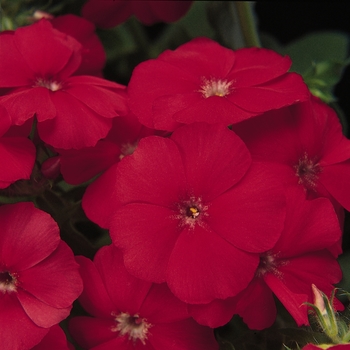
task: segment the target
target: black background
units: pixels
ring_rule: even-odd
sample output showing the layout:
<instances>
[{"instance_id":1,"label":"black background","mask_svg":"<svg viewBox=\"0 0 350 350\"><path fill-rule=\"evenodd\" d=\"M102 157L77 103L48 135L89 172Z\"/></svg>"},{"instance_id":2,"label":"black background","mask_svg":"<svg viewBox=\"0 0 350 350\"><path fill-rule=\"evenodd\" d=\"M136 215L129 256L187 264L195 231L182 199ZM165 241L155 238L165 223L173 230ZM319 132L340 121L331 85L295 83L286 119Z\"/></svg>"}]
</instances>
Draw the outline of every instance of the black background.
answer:
<instances>
[{"instance_id":1,"label":"black background","mask_svg":"<svg viewBox=\"0 0 350 350\"><path fill-rule=\"evenodd\" d=\"M348 35L350 44L350 2L300 2L284 2L257 1L255 4L255 11L258 21L258 30L274 36L282 44L286 44L301 37L306 34L317 31L328 30L339 31ZM350 122L350 67L346 67L342 79L335 88L335 94L338 99L338 103L345 113L348 121Z\"/></svg>"}]
</instances>

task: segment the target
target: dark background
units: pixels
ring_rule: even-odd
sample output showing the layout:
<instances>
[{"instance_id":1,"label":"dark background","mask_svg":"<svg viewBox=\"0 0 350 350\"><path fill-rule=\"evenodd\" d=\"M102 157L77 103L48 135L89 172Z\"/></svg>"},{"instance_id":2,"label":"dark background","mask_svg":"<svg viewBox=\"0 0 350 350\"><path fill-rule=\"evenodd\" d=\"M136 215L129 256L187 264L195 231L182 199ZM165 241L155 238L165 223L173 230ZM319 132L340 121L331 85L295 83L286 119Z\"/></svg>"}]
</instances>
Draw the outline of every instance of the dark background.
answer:
<instances>
[{"instance_id":1,"label":"dark background","mask_svg":"<svg viewBox=\"0 0 350 350\"><path fill-rule=\"evenodd\" d=\"M350 2L329 2L331 1L323 2L283 2L257 1L255 4L255 10L258 20L258 30L273 35L282 44L286 44L308 33L325 30L341 31L349 36L350 43ZM346 67L342 79L335 88L335 94L338 99L338 103L345 113L349 123L350 121L350 67Z\"/></svg>"}]
</instances>

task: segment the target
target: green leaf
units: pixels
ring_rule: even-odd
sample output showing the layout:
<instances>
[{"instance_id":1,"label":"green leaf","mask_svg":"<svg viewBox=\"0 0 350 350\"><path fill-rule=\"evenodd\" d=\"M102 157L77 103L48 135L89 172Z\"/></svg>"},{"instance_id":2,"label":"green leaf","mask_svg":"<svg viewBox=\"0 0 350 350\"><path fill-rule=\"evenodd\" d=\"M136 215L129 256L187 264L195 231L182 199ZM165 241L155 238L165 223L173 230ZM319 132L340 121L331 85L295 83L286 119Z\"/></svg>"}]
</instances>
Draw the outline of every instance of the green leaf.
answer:
<instances>
[{"instance_id":1,"label":"green leaf","mask_svg":"<svg viewBox=\"0 0 350 350\"><path fill-rule=\"evenodd\" d=\"M328 31L326 32L319 32L306 35L283 48L283 54L289 55L293 61L292 70L302 74L306 71L313 65L318 63L327 61L342 62L346 60L349 41L347 35L339 32L334 32Z\"/></svg>"}]
</instances>

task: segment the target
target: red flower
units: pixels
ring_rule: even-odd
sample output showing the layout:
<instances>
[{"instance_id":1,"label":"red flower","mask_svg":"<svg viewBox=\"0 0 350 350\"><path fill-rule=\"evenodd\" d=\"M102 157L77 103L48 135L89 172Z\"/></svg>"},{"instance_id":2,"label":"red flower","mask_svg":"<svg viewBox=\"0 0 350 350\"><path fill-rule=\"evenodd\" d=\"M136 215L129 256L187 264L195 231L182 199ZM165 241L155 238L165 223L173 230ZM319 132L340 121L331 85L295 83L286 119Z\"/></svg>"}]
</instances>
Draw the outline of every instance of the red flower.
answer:
<instances>
[{"instance_id":1,"label":"red flower","mask_svg":"<svg viewBox=\"0 0 350 350\"><path fill-rule=\"evenodd\" d=\"M74 75L84 75L82 74L94 75L102 77L102 70L106 61L106 55L102 44L95 32L95 26L90 22L83 18L69 14L62 16L58 16L50 21L54 28L76 39L82 46L82 60L80 66L74 73Z\"/></svg>"},{"instance_id":2,"label":"red flower","mask_svg":"<svg viewBox=\"0 0 350 350\"><path fill-rule=\"evenodd\" d=\"M47 334L38 345L34 346L31 350L48 350L46 349L55 350L74 350L74 349L73 345L68 342L67 341L65 334L61 328L57 325L53 326L52 326Z\"/></svg>"},{"instance_id":3,"label":"red flower","mask_svg":"<svg viewBox=\"0 0 350 350\"><path fill-rule=\"evenodd\" d=\"M70 248L60 238L58 226L49 215L35 208L32 203L19 203L11 205L0 206L0 221L1 225L0 246L0 341L4 349L28 349L37 344L49 331L50 327L57 324L69 315L73 302L82 293L82 283L74 257Z\"/></svg>"},{"instance_id":4,"label":"red flower","mask_svg":"<svg viewBox=\"0 0 350 350\"><path fill-rule=\"evenodd\" d=\"M217 298L225 298L235 295L247 286L252 278L259 263L259 253L272 248L281 233L284 217L284 193L270 174L262 164L251 164L250 156L241 140L224 125L212 125L201 123L181 127L173 133L170 139L153 136L147 137L141 140L135 152L121 161L116 169L118 180L115 189L105 182L110 192L115 191L122 206L111 219L110 235L114 244L123 249L125 265L130 272L139 278L158 283L166 281L175 295L185 302L196 303L205 303Z\"/></svg>"},{"instance_id":5,"label":"red flower","mask_svg":"<svg viewBox=\"0 0 350 350\"><path fill-rule=\"evenodd\" d=\"M314 97L306 102L275 111L271 111L262 116L233 126L234 131L244 140L252 155L253 159L268 162L272 170L288 185L304 188L307 195L311 198L319 196L325 196L340 203L345 209L350 210L350 188L349 184L350 172L350 141L343 135L341 125L335 111Z\"/></svg>"},{"instance_id":6,"label":"red flower","mask_svg":"<svg viewBox=\"0 0 350 350\"><path fill-rule=\"evenodd\" d=\"M200 121L211 123L221 122L229 125L273 109L280 108L308 98L309 92L301 77L295 73L287 73L292 61L268 49L246 48L235 51L228 49L209 39L203 38L197 38L181 46L174 51L166 50L158 58L143 62L134 69L128 88L131 109L138 117L141 123L155 129L172 131L182 123L187 124Z\"/></svg>"},{"instance_id":7,"label":"red flower","mask_svg":"<svg viewBox=\"0 0 350 350\"><path fill-rule=\"evenodd\" d=\"M93 147L85 148L78 150L56 150L60 155L60 169L65 181L71 184L79 184L89 180L95 176L106 170L125 156L133 153L136 148L139 141L142 137L149 135L154 134L154 130L149 129L140 124L134 115L129 114L128 116L113 119L113 124L111 129L106 138L100 141Z\"/></svg>"},{"instance_id":8,"label":"red flower","mask_svg":"<svg viewBox=\"0 0 350 350\"><path fill-rule=\"evenodd\" d=\"M38 123L38 132L41 139L48 144L57 148L80 148L94 146L98 140L106 136L112 125L112 118L127 113L124 86L91 76L72 76L80 66L82 58L81 54L82 46L72 37L54 29L48 20L44 19L27 27L18 28L16 31L0 33L0 59L2 63L0 69L0 87L13 89L0 98L0 104L6 107L14 124L19 125L36 116Z\"/></svg>"},{"instance_id":9,"label":"red flower","mask_svg":"<svg viewBox=\"0 0 350 350\"><path fill-rule=\"evenodd\" d=\"M84 282L84 290L79 300L83 306L93 317L81 316L72 318L69 324L70 333L82 347L92 349L109 349L162 350L166 349L173 350L186 350L201 349L206 350L219 349L211 329L198 325L189 317L186 305L173 296L165 284L157 285L137 279L128 273L124 267L121 253L113 246L105 246L98 251L93 262L84 257L77 257L80 267L81 274Z\"/></svg>"},{"instance_id":10,"label":"red flower","mask_svg":"<svg viewBox=\"0 0 350 350\"><path fill-rule=\"evenodd\" d=\"M18 136L16 134L5 134L9 131L11 124L11 120L6 110L0 105L0 157L1 161L0 174L0 190L7 187L16 181L22 179L29 179L32 171L36 155L36 151L35 147L30 140L20 134Z\"/></svg>"},{"instance_id":11,"label":"red flower","mask_svg":"<svg viewBox=\"0 0 350 350\"><path fill-rule=\"evenodd\" d=\"M274 247L260 256L260 263L253 280L248 287L236 297L223 300L216 300L207 305L190 305L190 314L200 323L214 327L222 326L230 320L233 314L239 313L251 329L263 329L271 326L276 319L276 309L273 295L274 293L293 317L299 326L308 324L307 308L304 302L313 302L312 284L318 284L329 296L334 288L332 284L340 282L341 276L341 271L335 257L327 249L335 244L339 244L341 233L338 220L332 205L327 198L318 198L311 201L306 201L301 191L289 190L287 198L287 214L284 229L280 238Z\"/></svg>"},{"instance_id":12,"label":"red flower","mask_svg":"<svg viewBox=\"0 0 350 350\"><path fill-rule=\"evenodd\" d=\"M134 15L143 23L147 25L151 25L157 22L174 22L183 16L188 10L192 4L192 1L145 1L116 0L110 1L88 0L82 10L82 16L88 19L101 28L110 28L126 21L130 16Z\"/></svg>"}]
</instances>

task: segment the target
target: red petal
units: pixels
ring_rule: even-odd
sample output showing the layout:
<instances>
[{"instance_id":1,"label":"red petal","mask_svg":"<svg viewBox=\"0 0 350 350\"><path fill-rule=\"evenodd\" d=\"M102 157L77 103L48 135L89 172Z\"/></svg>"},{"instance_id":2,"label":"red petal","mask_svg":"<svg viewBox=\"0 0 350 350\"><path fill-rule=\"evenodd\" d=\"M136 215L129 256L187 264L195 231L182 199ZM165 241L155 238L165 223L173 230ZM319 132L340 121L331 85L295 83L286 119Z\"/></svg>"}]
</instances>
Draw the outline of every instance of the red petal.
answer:
<instances>
[{"instance_id":1,"label":"red petal","mask_svg":"<svg viewBox=\"0 0 350 350\"><path fill-rule=\"evenodd\" d=\"M81 46L76 40L69 36L63 34L53 28L49 20L44 19L27 27L21 27L16 30L14 40L19 52L21 53L33 72L40 78L52 77L60 73L63 69L68 70L65 75L68 76L78 68L81 62L81 58L80 54Z\"/></svg>"},{"instance_id":2,"label":"red petal","mask_svg":"<svg viewBox=\"0 0 350 350\"><path fill-rule=\"evenodd\" d=\"M78 266L74 259L73 253L67 244L61 241L60 244L52 254L44 260L31 268L20 272L18 278L20 282L20 287L25 290L39 300L55 308L66 308L71 306L81 293L83 288L81 279L78 270Z\"/></svg>"},{"instance_id":3,"label":"red petal","mask_svg":"<svg viewBox=\"0 0 350 350\"><path fill-rule=\"evenodd\" d=\"M126 115L128 112L128 108L126 102L126 98L125 87L119 84L113 83L97 77L89 76L73 76L66 80L65 83L67 87L63 90L102 117L109 118L113 118L119 115Z\"/></svg>"},{"instance_id":4,"label":"red petal","mask_svg":"<svg viewBox=\"0 0 350 350\"><path fill-rule=\"evenodd\" d=\"M0 139L0 155L1 161L3 165L0 169L0 180L3 181L12 183L20 179L29 179L32 172L36 155L36 151L35 147L31 141L25 138L19 137L4 137Z\"/></svg>"},{"instance_id":5,"label":"red petal","mask_svg":"<svg viewBox=\"0 0 350 350\"><path fill-rule=\"evenodd\" d=\"M141 123L146 126L152 128L154 127L153 106L156 99L163 96L171 96L181 94L187 94L195 92L200 89L200 77L193 76L191 73L178 68L161 60L150 60L141 63L133 71L128 87L128 92L130 99L130 108L134 114L138 117ZM168 109L163 112L170 115L178 111L180 105L172 104L168 105ZM185 103L186 107L191 101L184 101L180 107ZM167 123L171 122L171 118L167 118Z\"/></svg>"},{"instance_id":6,"label":"red petal","mask_svg":"<svg viewBox=\"0 0 350 350\"><path fill-rule=\"evenodd\" d=\"M251 157L244 143L231 131L226 126L219 124L212 125L204 124L195 124L179 128L172 134L171 138L178 146L183 162L186 174L187 181L191 190L191 195L197 196L201 196L204 202L208 202L217 197L234 185L242 178L247 171L251 163ZM220 150L230 150L229 154Z\"/></svg>"},{"instance_id":7,"label":"red petal","mask_svg":"<svg viewBox=\"0 0 350 350\"><path fill-rule=\"evenodd\" d=\"M103 344L111 340L115 339L116 343L115 345L118 346L123 345L126 337L122 337L118 336L118 333L112 331L111 328L115 326L115 322L112 318L108 319L99 319L90 317L82 316L74 317L70 320L69 325L69 330L73 337L81 347L88 349L93 348L98 345ZM124 347L114 347L116 349L127 350L127 346ZM111 346L109 349L114 349Z\"/></svg>"},{"instance_id":8,"label":"red petal","mask_svg":"<svg viewBox=\"0 0 350 350\"><path fill-rule=\"evenodd\" d=\"M198 100L191 104L185 109L177 111L172 118L178 122L188 124L196 122L205 122L210 124L217 123L221 123L227 125L235 124L252 116L252 113L245 110L236 105L234 100L225 97L213 96L206 98L199 96ZM154 101L159 110L161 106L158 106L158 100ZM187 99L188 95L184 95L182 99ZM174 103L178 102L179 98L175 98ZM156 121L155 124L157 126Z\"/></svg>"},{"instance_id":9,"label":"red petal","mask_svg":"<svg viewBox=\"0 0 350 350\"><path fill-rule=\"evenodd\" d=\"M132 15L132 8L128 1L115 1L111 2L107 1L102 2L99 0L89 0L84 4L82 11L82 16L87 19L94 23L98 26L102 28L110 28L115 26L123 22Z\"/></svg>"},{"instance_id":10,"label":"red petal","mask_svg":"<svg viewBox=\"0 0 350 350\"><path fill-rule=\"evenodd\" d=\"M83 280L84 286L83 292L79 297L79 302L88 313L96 317L101 318L107 318L111 317L112 312L117 311L115 306L111 300L106 290L106 288L101 276L94 263L90 260L82 256L78 256L76 259L80 266L80 274Z\"/></svg>"},{"instance_id":11,"label":"red petal","mask_svg":"<svg viewBox=\"0 0 350 350\"><path fill-rule=\"evenodd\" d=\"M79 150L62 150L58 152L61 154L60 161L60 169L65 181L70 184L77 185L92 179L93 177L106 170L119 160L120 153L120 148L114 143L102 140L97 143L95 147L84 148Z\"/></svg>"},{"instance_id":12,"label":"red petal","mask_svg":"<svg viewBox=\"0 0 350 350\"><path fill-rule=\"evenodd\" d=\"M0 330L1 328L0 337L1 346L5 349L31 349L34 345L38 344L41 340L50 330L36 326L26 314L14 294L3 294L0 299Z\"/></svg>"},{"instance_id":13,"label":"red petal","mask_svg":"<svg viewBox=\"0 0 350 350\"><path fill-rule=\"evenodd\" d=\"M171 140L155 136L151 136L142 139L134 153L127 157L123 158L118 167L117 174L119 176L118 193L121 202L125 203L137 201L155 204L172 208L177 201L184 195L186 184L182 161L179 151L175 143Z\"/></svg>"},{"instance_id":14,"label":"red petal","mask_svg":"<svg viewBox=\"0 0 350 350\"><path fill-rule=\"evenodd\" d=\"M117 175L117 167L119 162L111 167L91 184L87 188L83 196L82 205L84 211L88 218L103 228L109 228L109 223L111 215L121 206L119 198L116 194L116 186L118 182Z\"/></svg>"},{"instance_id":15,"label":"red petal","mask_svg":"<svg viewBox=\"0 0 350 350\"><path fill-rule=\"evenodd\" d=\"M0 36L0 63L1 61L0 70L0 87L14 87L27 86L30 81L35 78L34 72L30 68L17 48L14 41L14 31L7 32L2 32Z\"/></svg>"},{"instance_id":16,"label":"red petal","mask_svg":"<svg viewBox=\"0 0 350 350\"><path fill-rule=\"evenodd\" d=\"M232 70L230 73L229 77L233 79L235 83L235 87L239 88L258 85L271 80L287 73L292 63L291 59L287 56L282 56L274 51L263 48L243 48L235 51L236 56L236 60Z\"/></svg>"},{"instance_id":17,"label":"red petal","mask_svg":"<svg viewBox=\"0 0 350 350\"><path fill-rule=\"evenodd\" d=\"M148 331L153 335L149 337L149 342L153 345L155 349L184 350L192 350L196 349L207 350L215 350L219 349L219 345L215 339L213 329L199 325L191 319L181 321L167 324L157 324Z\"/></svg>"},{"instance_id":18,"label":"red petal","mask_svg":"<svg viewBox=\"0 0 350 350\"><path fill-rule=\"evenodd\" d=\"M208 303L217 298L222 299L236 295L246 287L254 276L254 274L259 263L259 256L254 254L250 254L240 251L216 234L200 227L196 226L194 230L188 229L184 230L177 240L170 257L167 272L167 283L174 294L181 300L187 303L196 304L203 304Z\"/></svg>"},{"instance_id":19,"label":"red petal","mask_svg":"<svg viewBox=\"0 0 350 350\"><path fill-rule=\"evenodd\" d=\"M304 254L328 248L335 244L340 240L342 233L340 228L338 219L331 202L325 198L317 198L311 201L306 200L303 191L297 191L290 189L287 193L287 211L285 225L283 232L279 240L273 249L274 253L278 253L278 258L286 258Z\"/></svg>"},{"instance_id":20,"label":"red petal","mask_svg":"<svg viewBox=\"0 0 350 350\"><path fill-rule=\"evenodd\" d=\"M236 303L237 297L229 298L224 300L216 299L211 302L207 304L188 304L189 312L194 319L200 324L214 328L223 326L229 322L233 316L235 312Z\"/></svg>"},{"instance_id":21,"label":"red petal","mask_svg":"<svg viewBox=\"0 0 350 350\"><path fill-rule=\"evenodd\" d=\"M2 227L0 238L0 251L1 261L10 268L15 271L27 269L43 260L51 254L56 249L60 242L59 229L56 223L49 214L39 210L34 207L33 203L22 202L10 205L5 205L0 207L0 220Z\"/></svg>"},{"instance_id":22,"label":"red petal","mask_svg":"<svg viewBox=\"0 0 350 350\"><path fill-rule=\"evenodd\" d=\"M270 110L276 109L293 104L293 103L307 100L309 98L310 94L308 89L299 75L295 73L289 73L281 77L258 86L237 88L232 94L228 95L228 98L238 106L243 109L252 113L253 116ZM251 96L255 96L252 102Z\"/></svg>"},{"instance_id":23,"label":"red petal","mask_svg":"<svg viewBox=\"0 0 350 350\"><path fill-rule=\"evenodd\" d=\"M54 28L73 37L83 45L82 58L81 65L75 73L76 75L91 74L95 75L100 73L105 64L106 56L103 46L95 32L95 26L90 22L81 17L70 14L55 17L51 22Z\"/></svg>"},{"instance_id":24,"label":"red petal","mask_svg":"<svg viewBox=\"0 0 350 350\"><path fill-rule=\"evenodd\" d=\"M64 332L60 326L56 325L56 326L51 327L48 333L39 344L35 346L32 350L48 350L46 349L55 350L69 350L69 349L66 336Z\"/></svg>"},{"instance_id":25,"label":"red petal","mask_svg":"<svg viewBox=\"0 0 350 350\"><path fill-rule=\"evenodd\" d=\"M111 119L104 118L98 115L72 96L62 91L58 91L52 94L52 99L57 109L57 116L52 120L48 120L38 123L38 132L41 139L48 144L56 148L69 149L76 149L95 146L98 141L106 136L112 125Z\"/></svg>"},{"instance_id":26,"label":"red petal","mask_svg":"<svg viewBox=\"0 0 350 350\"><path fill-rule=\"evenodd\" d=\"M118 310L132 314L137 314L140 312L140 308L149 291L152 284L134 277L128 272L125 268L121 251L114 246L110 245L104 247L99 250L94 259L94 262L106 287L106 289L113 303L117 306Z\"/></svg>"},{"instance_id":27,"label":"red petal","mask_svg":"<svg viewBox=\"0 0 350 350\"><path fill-rule=\"evenodd\" d=\"M7 95L2 99L1 103L8 111L14 124L21 125L30 119L36 116L39 121L41 121L54 118L57 115L56 108L51 99L52 93L49 89L41 87L31 87L27 89L17 90Z\"/></svg>"},{"instance_id":28,"label":"red petal","mask_svg":"<svg viewBox=\"0 0 350 350\"><path fill-rule=\"evenodd\" d=\"M72 307L66 308L56 308L48 305L37 299L32 295L28 293L23 290L19 289L17 295L20 302L24 310L28 316L34 323L40 327L48 328L52 326L57 324L69 316Z\"/></svg>"},{"instance_id":29,"label":"red petal","mask_svg":"<svg viewBox=\"0 0 350 350\"><path fill-rule=\"evenodd\" d=\"M167 208L148 204L134 203L125 206L118 210L111 221L110 235L114 244L123 249L124 262L128 270L136 277L149 281L160 283L165 281L165 276L168 260L177 238L178 234L178 220L174 219L174 212Z\"/></svg>"},{"instance_id":30,"label":"red petal","mask_svg":"<svg viewBox=\"0 0 350 350\"><path fill-rule=\"evenodd\" d=\"M284 284L282 280L272 274L268 273L263 277L266 283L292 316L296 322L298 326L305 325L309 325L307 314L307 308L305 303L308 299L308 295L300 291L299 293L295 293L291 292L289 288ZM311 290L311 283L310 288Z\"/></svg>"},{"instance_id":31,"label":"red petal","mask_svg":"<svg viewBox=\"0 0 350 350\"><path fill-rule=\"evenodd\" d=\"M231 243L236 247L243 250L256 253L266 251L272 248L279 238L284 227L285 211L285 190L282 186L279 179L275 175L269 168L269 164L253 162L251 167L243 179L234 187L213 201L208 208L208 215L205 219L209 226L219 235Z\"/></svg>"},{"instance_id":32,"label":"red petal","mask_svg":"<svg viewBox=\"0 0 350 350\"><path fill-rule=\"evenodd\" d=\"M168 323L183 320L190 317L189 316L187 305L174 296L165 283L161 284L153 284L148 293L139 311L139 314L147 319L151 324Z\"/></svg>"},{"instance_id":33,"label":"red petal","mask_svg":"<svg viewBox=\"0 0 350 350\"><path fill-rule=\"evenodd\" d=\"M237 313L241 316L250 329L254 329L261 330L272 326L276 318L277 312L273 294L264 281L259 278L255 278L247 288L240 294L235 311Z\"/></svg>"},{"instance_id":34,"label":"red petal","mask_svg":"<svg viewBox=\"0 0 350 350\"><path fill-rule=\"evenodd\" d=\"M350 210L350 189L349 185L350 167L350 160L341 163L323 167L322 171L319 175L319 181L326 189L345 209Z\"/></svg>"}]
</instances>

